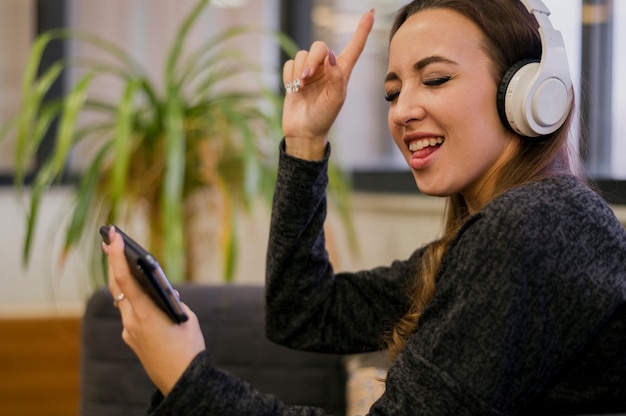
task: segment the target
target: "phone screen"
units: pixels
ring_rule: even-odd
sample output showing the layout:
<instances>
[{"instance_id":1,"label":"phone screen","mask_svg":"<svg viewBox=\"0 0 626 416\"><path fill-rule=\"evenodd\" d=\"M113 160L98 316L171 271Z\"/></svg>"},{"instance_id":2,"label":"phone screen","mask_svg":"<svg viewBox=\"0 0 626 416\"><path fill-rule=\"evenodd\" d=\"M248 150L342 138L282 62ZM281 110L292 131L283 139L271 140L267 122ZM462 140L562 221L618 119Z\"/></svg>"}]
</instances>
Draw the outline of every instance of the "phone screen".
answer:
<instances>
[{"instance_id":1,"label":"phone screen","mask_svg":"<svg viewBox=\"0 0 626 416\"><path fill-rule=\"evenodd\" d=\"M122 236L125 246L125 256L131 273L143 289L162 310L176 323L180 323L185 322L188 318L177 295L156 259L145 249L122 231L115 225L116 231ZM110 242L108 236L109 226L101 226L99 230L104 242L108 245Z\"/></svg>"}]
</instances>

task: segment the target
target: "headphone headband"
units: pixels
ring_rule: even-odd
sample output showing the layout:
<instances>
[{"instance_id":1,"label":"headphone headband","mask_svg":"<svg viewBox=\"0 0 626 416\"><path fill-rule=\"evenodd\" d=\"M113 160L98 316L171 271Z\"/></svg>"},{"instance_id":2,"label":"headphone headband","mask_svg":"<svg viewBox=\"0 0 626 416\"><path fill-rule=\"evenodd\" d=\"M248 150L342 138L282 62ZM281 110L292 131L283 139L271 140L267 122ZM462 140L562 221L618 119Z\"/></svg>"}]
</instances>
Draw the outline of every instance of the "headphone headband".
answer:
<instances>
[{"instance_id":1,"label":"headphone headband","mask_svg":"<svg viewBox=\"0 0 626 416\"><path fill-rule=\"evenodd\" d=\"M560 74L560 78L563 82L567 82L567 86L570 90L572 85L567 56L562 35L559 31L554 29L549 17L551 12L541 0L519 0L525 5L528 10L536 19L539 25L539 30L542 46L542 54L540 67L549 67L550 73L555 74Z\"/></svg>"}]
</instances>

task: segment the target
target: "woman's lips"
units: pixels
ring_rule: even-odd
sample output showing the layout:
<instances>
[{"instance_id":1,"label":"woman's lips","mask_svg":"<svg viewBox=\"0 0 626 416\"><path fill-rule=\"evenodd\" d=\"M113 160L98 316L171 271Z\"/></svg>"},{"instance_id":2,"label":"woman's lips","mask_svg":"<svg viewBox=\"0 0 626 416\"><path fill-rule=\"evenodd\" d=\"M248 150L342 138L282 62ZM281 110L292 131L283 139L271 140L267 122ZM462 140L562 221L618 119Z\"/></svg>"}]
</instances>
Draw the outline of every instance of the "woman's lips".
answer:
<instances>
[{"instance_id":1,"label":"woman's lips","mask_svg":"<svg viewBox=\"0 0 626 416\"><path fill-rule=\"evenodd\" d=\"M411 153L411 157L409 161L411 168L416 169L424 169L432 159L432 155L439 150L440 146L444 141L444 139L440 137L423 137L408 141L408 146Z\"/></svg>"}]
</instances>

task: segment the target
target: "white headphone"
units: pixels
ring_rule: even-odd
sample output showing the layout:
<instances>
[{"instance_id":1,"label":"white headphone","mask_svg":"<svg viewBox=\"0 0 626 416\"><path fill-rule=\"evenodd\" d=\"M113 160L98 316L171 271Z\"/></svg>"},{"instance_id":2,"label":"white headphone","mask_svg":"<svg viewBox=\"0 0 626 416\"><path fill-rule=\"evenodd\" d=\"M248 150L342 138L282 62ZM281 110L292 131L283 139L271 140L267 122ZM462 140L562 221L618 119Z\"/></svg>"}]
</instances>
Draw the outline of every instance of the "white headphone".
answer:
<instances>
[{"instance_id":1,"label":"white headphone","mask_svg":"<svg viewBox=\"0 0 626 416\"><path fill-rule=\"evenodd\" d=\"M538 23L542 46L541 61L527 60L516 63L505 74L500 84L498 92L498 110L504 123L509 125L515 132L528 137L535 137L552 133L562 125L567 117L572 104L573 91L566 52L562 36L560 32L554 29L549 19L550 11L541 0L520 0L524 5L535 17Z\"/></svg>"}]
</instances>

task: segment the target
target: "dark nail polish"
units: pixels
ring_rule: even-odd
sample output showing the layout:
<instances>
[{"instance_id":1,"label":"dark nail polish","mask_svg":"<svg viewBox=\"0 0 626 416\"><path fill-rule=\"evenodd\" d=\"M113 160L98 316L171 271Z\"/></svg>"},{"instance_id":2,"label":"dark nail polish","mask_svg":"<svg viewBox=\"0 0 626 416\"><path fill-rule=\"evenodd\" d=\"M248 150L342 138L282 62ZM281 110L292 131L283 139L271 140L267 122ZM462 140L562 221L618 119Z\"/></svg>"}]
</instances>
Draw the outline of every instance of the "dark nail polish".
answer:
<instances>
[{"instance_id":1,"label":"dark nail polish","mask_svg":"<svg viewBox=\"0 0 626 416\"><path fill-rule=\"evenodd\" d=\"M329 60L329 62L331 66L335 66L337 62L336 61L336 57L334 51L331 49L330 49L328 54Z\"/></svg>"}]
</instances>

